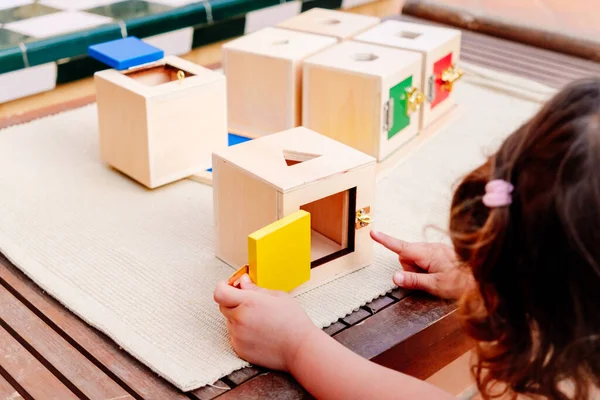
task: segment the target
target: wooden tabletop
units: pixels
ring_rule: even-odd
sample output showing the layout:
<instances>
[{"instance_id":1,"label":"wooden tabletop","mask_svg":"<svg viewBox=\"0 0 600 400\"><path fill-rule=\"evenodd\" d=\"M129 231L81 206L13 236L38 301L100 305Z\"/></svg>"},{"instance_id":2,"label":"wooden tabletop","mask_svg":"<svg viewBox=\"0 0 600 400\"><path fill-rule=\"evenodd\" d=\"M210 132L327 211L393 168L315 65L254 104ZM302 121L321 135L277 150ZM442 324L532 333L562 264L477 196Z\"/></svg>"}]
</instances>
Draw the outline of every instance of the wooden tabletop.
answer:
<instances>
[{"instance_id":1,"label":"wooden tabletop","mask_svg":"<svg viewBox=\"0 0 600 400\"><path fill-rule=\"evenodd\" d=\"M139 399L300 399L311 397L288 375L252 368L238 371L210 386L188 393L182 393L153 373L146 367L122 350L103 334L90 327L41 290L5 258L0 255L0 340L2 351L0 358L0 399L30 398ZM326 329L335 339L359 354L378 363L424 379L467 351L472 345L463 334L453 304L416 293L408 293L399 289L359 309ZM600 74L600 64L466 31L463 37L463 60L530 78L558 88L576 78Z\"/></svg>"}]
</instances>

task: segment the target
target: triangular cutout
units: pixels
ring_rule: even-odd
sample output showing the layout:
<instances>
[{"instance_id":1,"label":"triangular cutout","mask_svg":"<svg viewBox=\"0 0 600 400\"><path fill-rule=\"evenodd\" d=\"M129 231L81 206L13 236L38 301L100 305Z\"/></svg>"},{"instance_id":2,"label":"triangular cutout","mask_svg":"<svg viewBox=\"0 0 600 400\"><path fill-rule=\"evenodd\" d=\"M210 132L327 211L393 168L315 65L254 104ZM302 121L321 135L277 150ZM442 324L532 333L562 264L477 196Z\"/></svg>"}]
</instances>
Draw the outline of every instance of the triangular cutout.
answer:
<instances>
[{"instance_id":1,"label":"triangular cutout","mask_svg":"<svg viewBox=\"0 0 600 400\"><path fill-rule=\"evenodd\" d=\"M286 150L283 151L283 156L287 166L291 166L311 160L317 158L322 156L317 154L304 153Z\"/></svg>"}]
</instances>

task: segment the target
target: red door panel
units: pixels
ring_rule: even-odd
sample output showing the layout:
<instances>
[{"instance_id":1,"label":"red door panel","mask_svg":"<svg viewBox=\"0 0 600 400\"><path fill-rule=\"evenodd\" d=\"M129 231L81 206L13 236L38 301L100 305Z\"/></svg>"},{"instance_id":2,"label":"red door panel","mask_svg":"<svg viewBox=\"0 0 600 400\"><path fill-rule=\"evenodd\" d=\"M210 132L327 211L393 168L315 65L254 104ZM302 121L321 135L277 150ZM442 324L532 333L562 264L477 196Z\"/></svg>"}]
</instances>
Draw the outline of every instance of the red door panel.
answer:
<instances>
[{"instance_id":1,"label":"red door panel","mask_svg":"<svg viewBox=\"0 0 600 400\"><path fill-rule=\"evenodd\" d=\"M451 67L452 63L452 52L436 62L435 61L433 71L435 78L435 83L434 92L435 96L431 104L432 109L436 106L443 101L448 98L449 92L442 89L443 83L441 78L443 71Z\"/></svg>"}]
</instances>

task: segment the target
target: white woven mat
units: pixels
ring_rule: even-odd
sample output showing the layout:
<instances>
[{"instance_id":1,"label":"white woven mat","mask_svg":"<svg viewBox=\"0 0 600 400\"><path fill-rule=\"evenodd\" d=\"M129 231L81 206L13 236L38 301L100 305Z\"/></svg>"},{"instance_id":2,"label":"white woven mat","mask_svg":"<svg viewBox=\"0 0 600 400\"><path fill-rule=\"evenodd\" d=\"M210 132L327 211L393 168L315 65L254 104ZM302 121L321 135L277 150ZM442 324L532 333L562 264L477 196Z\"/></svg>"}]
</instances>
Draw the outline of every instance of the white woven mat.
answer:
<instances>
[{"instance_id":1,"label":"white woven mat","mask_svg":"<svg viewBox=\"0 0 600 400\"><path fill-rule=\"evenodd\" d=\"M35 282L79 316L111 337L122 347L182 390L191 390L213 382L246 364L235 355L229 344L224 321L212 299L214 285L233 271L213 256L211 187L186 180L151 192L103 165L98 156L96 108L92 105L0 131L0 250ZM467 112L410 156L393 172L378 184L376 229L410 240L423 240L428 223L445 228L452 184L463 174L483 160L484 154L492 151L502 139L535 111L552 90L525 80L465 65L468 73L464 81L457 85L457 100L468 108ZM395 256L377 246L375 264L298 297L317 325L326 326L393 288L391 276L399 267Z\"/></svg>"}]
</instances>

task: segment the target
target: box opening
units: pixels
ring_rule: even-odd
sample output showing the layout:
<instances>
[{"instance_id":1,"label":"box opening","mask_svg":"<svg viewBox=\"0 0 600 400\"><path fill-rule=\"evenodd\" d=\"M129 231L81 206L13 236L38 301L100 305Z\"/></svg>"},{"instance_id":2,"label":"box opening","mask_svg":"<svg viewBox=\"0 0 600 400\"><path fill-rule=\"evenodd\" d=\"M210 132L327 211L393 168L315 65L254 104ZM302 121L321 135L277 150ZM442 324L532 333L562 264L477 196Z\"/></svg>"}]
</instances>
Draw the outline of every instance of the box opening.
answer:
<instances>
[{"instance_id":1,"label":"box opening","mask_svg":"<svg viewBox=\"0 0 600 400\"><path fill-rule=\"evenodd\" d=\"M378 57L378 56L372 53L358 53L353 55L350 57L356 61L362 61L360 62L369 61L373 61L379 58Z\"/></svg>"},{"instance_id":2,"label":"box opening","mask_svg":"<svg viewBox=\"0 0 600 400\"><path fill-rule=\"evenodd\" d=\"M337 193L299 207L311 214L311 269L353 252L355 248L355 225L356 187L351 189Z\"/></svg>"},{"instance_id":3,"label":"box opening","mask_svg":"<svg viewBox=\"0 0 600 400\"><path fill-rule=\"evenodd\" d=\"M195 75L191 73L165 63L164 65L155 66L133 71L125 74L130 78L133 79L148 86L157 86L166 83L179 80L178 74L183 73L183 79Z\"/></svg>"},{"instance_id":4,"label":"box opening","mask_svg":"<svg viewBox=\"0 0 600 400\"><path fill-rule=\"evenodd\" d=\"M406 39L415 39L421 36L422 35L421 33L406 31L402 31L397 35L399 36Z\"/></svg>"},{"instance_id":5,"label":"box opening","mask_svg":"<svg viewBox=\"0 0 600 400\"><path fill-rule=\"evenodd\" d=\"M283 156L287 166L291 166L305 162L316 158L321 157L321 155L315 154L295 152L286 150L283 151Z\"/></svg>"}]
</instances>

